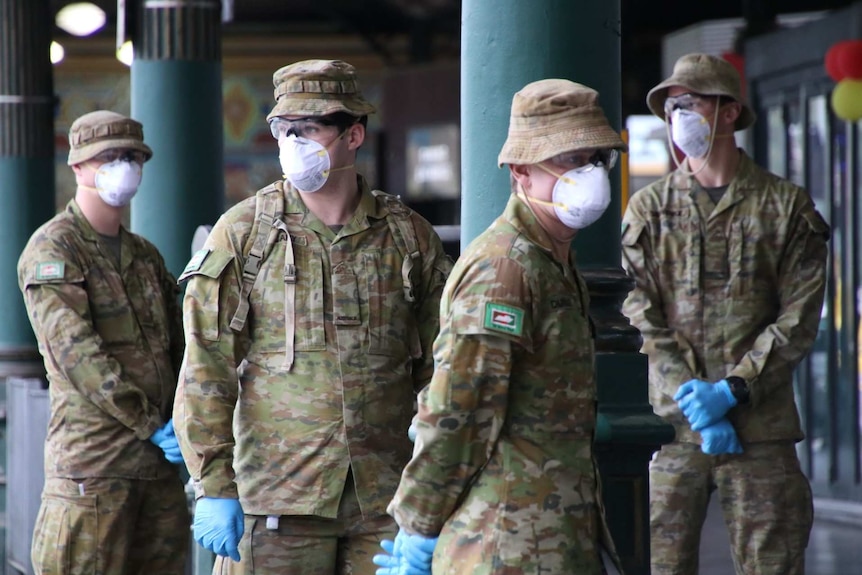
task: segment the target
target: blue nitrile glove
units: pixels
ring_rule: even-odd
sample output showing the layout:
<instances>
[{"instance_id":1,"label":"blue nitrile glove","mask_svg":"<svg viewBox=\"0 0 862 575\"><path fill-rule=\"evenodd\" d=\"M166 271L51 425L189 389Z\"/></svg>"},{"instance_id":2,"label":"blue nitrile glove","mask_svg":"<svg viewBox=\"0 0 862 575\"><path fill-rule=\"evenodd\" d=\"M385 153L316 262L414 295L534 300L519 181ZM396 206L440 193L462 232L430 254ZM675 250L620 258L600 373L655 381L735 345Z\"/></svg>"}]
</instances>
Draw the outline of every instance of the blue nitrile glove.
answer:
<instances>
[{"instance_id":1,"label":"blue nitrile glove","mask_svg":"<svg viewBox=\"0 0 862 575\"><path fill-rule=\"evenodd\" d=\"M737 404L737 400L733 395L726 380L722 380L714 384L697 379L693 379L681 385L673 399L678 402L678 406L688 420L693 431L700 431L716 422L726 414L728 410Z\"/></svg>"},{"instance_id":2,"label":"blue nitrile glove","mask_svg":"<svg viewBox=\"0 0 862 575\"><path fill-rule=\"evenodd\" d=\"M415 534L409 534L403 530L399 530L395 541L385 540L381 542L381 546L389 555L377 555L373 556L373 562L382 567L376 571L376 575L431 575L431 563L434 549L437 542L437 537L430 538Z\"/></svg>"},{"instance_id":3,"label":"blue nitrile glove","mask_svg":"<svg viewBox=\"0 0 862 575\"><path fill-rule=\"evenodd\" d=\"M172 419L163 426L155 431L150 437L150 441L162 449L166 458L170 463L175 464L183 463L183 459L174 430Z\"/></svg>"},{"instance_id":4,"label":"blue nitrile glove","mask_svg":"<svg viewBox=\"0 0 862 575\"><path fill-rule=\"evenodd\" d=\"M228 557L237 562L241 561L238 546L244 531L244 515L239 500L231 498L204 497L197 500L195 505L193 526L194 538L201 546L223 557Z\"/></svg>"},{"instance_id":5,"label":"blue nitrile glove","mask_svg":"<svg viewBox=\"0 0 862 575\"><path fill-rule=\"evenodd\" d=\"M372 562L381 567L376 570L376 575L426 575L429 573L425 570L417 569L412 568L401 554L400 550L402 542L399 539L397 544L391 540L382 540L380 545L388 554L378 554L373 556Z\"/></svg>"},{"instance_id":6,"label":"blue nitrile glove","mask_svg":"<svg viewBox=\"0 0 862 575\"><path fill-rule=\"evenodd\" d=\"M417 434L417 430L415 425L412 421L408 429L408 437L410 441L415 443L416 436Z\"/></svg>"},{"instance_id":7,"label":"blue nitrile glove","mask_svg":"<svg viewBox=\"0 0 862 575\"><path fill-rule=\"evenodd\" d=\"M714 424L706 427L700 431L702 438L702 443L701 448L703 452L710 455L733 454L738 454L743 452L734 428L730 422L725 418L721 418Z\"/></svg>"}]
</instances>

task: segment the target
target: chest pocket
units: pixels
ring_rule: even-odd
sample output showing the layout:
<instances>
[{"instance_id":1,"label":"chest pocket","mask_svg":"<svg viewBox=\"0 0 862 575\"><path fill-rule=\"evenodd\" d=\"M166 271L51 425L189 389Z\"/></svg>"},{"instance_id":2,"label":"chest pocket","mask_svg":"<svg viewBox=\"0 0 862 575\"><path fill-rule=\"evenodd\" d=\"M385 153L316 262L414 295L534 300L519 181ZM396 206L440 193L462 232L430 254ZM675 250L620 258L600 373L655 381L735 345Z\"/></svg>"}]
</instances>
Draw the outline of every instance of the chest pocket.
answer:
<instances>
[{"instance_id":1,"label":"chest pocket","mask_svg":"<svg viewBox=\"0 0 862 575\"><path fill-rule=\"evenodd\" d=\"M772 300L769 294L774 293L774 283L778 267L778 251L768 242L764 242L763 231L756 220L747 216L742 216L731 223L731 232L728 261L730 266L733 303L749 302L748 307L753 302L763 301L764 297Z\"/></svg>"},{"instance_id":2,"label":"chest pocket","mask_svg":"<svg viewBox=\"0 0 862 575\"><path fill-rule=\"evenodd\" d=\"M138 322L139 317L136 312L139 308L150 304L150 301L134 301L143 299L143 294L136 289L141 287L139 282L146 281L141 278L134 278L134 286L125 287L121 277L111 266L95 266L87 270L85 278L94 328L108 348L114 348L138 345L141 331ZM147 316L151 313L146 311Z\"/></svg>"},{"instance_id":3,"label":"chest pocket","mask_svg":"<svg viewBox=\"0 0 862 575\"><path fill-rule=\"evenodd\" d=\"M652 248L655 265L665 285L681 291L699 285L701 261L701 240L700 219L696 209L692 207L676 206L671 209L652 212L650 225Z\"/></svg>"},{"instance_id":4,"label":"chest pocket","mask_svg":"<svg viewBox=\"0 0 862 575\"><path fill-rule=\"evenodd\" d=\"M562 373L578 373L591 370L594 345L594 327L577 293L571 293L556 293L546 294L542 310L542 321L538 329L543 346L536 346L536 352L546 354L544 362L558 366ZM545 345L546 341L551 347Z\"/></svg>"},{"instance_id":5,"label":"chest pocket","mask_svg":"<svg viewBox=\"0 0 862 575\"><path fill-rule=\"evenodd\" d=\"M156 345L164 350L169 348L169 340L170 330L167 319L166 297L176 297L176 292L165 293L158 269L153 261L148 258L138 258L133 261L130 267L125 273L125 282L130 301L146 338L151 346Z\"/></svg>"},{"instance_id":6,"label":"chest pocket","mask_svg":"<svg viewBox=\"0 0 862 575\"><path fill-rule=\"evenodd\" d=\"M381 355L398 356L410 355L415 358L421 356L421 350L414 312L410 304L405 298L401 272L403 259L396 247L392 247L379 250L368 250L361 255L364 268L359 284L359 296L367 310L368 324L368 345L369 353Z\"/></svg>"},{"instance_id":7,"label":"chest pocket","mask_svg":"<svg viewBox=\"0 0 862 575\"><path fill-rule=\"evenodd\" d=\"M296 351L321 351L326 349L324 322L325 296L323 270L323 255L318 248L306 245L305 241L293 241L293 247L297 270L295 301L295 320L296 324L295 347ZM281 270L284 258L284 246L280 243L275 249L278 253L278 269ZM280 289L285 290L282 279L282 285Z\"/></svg>"}]
</instances>

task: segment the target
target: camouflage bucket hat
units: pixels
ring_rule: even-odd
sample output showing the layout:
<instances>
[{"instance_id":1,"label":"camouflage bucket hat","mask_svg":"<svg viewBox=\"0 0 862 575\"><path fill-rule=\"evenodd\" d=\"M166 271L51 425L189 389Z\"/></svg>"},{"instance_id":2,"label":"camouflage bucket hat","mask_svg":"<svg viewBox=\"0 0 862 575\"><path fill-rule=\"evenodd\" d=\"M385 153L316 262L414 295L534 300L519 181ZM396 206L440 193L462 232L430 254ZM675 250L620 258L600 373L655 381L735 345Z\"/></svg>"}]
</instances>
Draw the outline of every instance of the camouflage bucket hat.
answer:
<instances>
[{"instance_id":1,"label":"camouflage bucket hat","mask_svg":"<svg viewBox=\"0 0 862 575\"><path fill-rule=\"evenodd\" d=\"M665 121L664 104L671 86L680 86L696 94L729 97L741 104L742 110L735 123L735 130L742 130L752 125L755 120L755 115L742 96L740 76L731 63L721 58L706 54L695 53L682 56L675 63L672 75L649 91L647 98L647 104L654 115Z\"/></svg>"},{"instance_id":2,"label":"camouflage bucket hat","mask_svg":"<svg viewBox=\"0 0 862 575\"><path fill-rule=\"evenodd\" d=\"M100 110L86 114L78 118L72 125L69 132L69 139L70 149L67 164L72 166L89 160L106 150L117 148L139 150L145 154L148 161L152 156L153 152L143 141L143 129L142 124L128 117L109 111Z\"/></svg>"},{"instance_id":3,"label":"camouflage bucket hat","mask_svg":"<svg viewBox=\"0 0 862 575\"><path fill-rule=\"evenodd\" d=\"M267 117L268 122L274 117L291 115L304 116L322 116L338 112L345 112L359 117L374 113L375 108L362 96L354 67L346 62L335 60L306 60L282 67L273 74L274 96L277 103Z\"/></svg>"},{"instance_id":4,"label":"camouflage bucket hat","mask_svg":"<svg viewBox=\"0 0 862 575\"><path fill-rule=\"evenodd\" d=\"M512 102L508 135L498 157L498 166L505 164L536 164L563 152L594 148L626 150L626 146L617 132L612 129L598 103L598 92L583 85L563 79L546 79L530 83L514 95Z\"/></svg>"}]
</instances>

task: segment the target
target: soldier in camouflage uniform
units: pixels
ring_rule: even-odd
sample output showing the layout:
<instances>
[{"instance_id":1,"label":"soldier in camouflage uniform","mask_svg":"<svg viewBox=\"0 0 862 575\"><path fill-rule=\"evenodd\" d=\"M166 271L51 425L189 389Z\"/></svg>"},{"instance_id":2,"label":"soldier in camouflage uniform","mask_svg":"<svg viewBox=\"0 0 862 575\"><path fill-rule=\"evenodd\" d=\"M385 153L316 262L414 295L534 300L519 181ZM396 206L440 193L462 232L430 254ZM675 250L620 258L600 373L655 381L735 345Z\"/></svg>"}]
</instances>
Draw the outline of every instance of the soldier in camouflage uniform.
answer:
<instances>
[{"instance_id":1,"label":"soldier in camouflage uniform","mask_svg":"<svg viewBox=\"0 0 862 575\"><path fill-rule=\"evenodd\" d=\"M389 509L401 529L394 546L383 547L406 565L428 572L427 559L435 537L439 537L433 556L433 574L511 575L543 573L593 575L603 574L602 547L617 559L604 517L599 480L593 454L593 437L596 420L596 388L594 376L594 348L587 288L576 268L570 245L577 232L599 218L610 201L609 172L624 144L605 119L594 90L567 80L551 79L531 83L513 96L508 136L497 161L509 166L513 190L503 214L463 252L446 284L440 314L441 332L434 345L435 371L430 385L420 393L415 450ZM377 560L386 573L399 573L397 562L382 554Z\"/></svg>"},{"instance_id":2,"label":"soldier in camouflage uniform","mask_svg":"<svg viewBox=\"0 0 862 575\"><path fill-rule=\"evenodd\" d=\"M177 286L154 245L121 226L124 209L138 188L143 164L153 153L144 143L141 123L112 112L97 110L74 121L69 134L70 150L68 160L78 183L75 197L61 213L35 231L18 261L18 281L48 374L51 411L45 451L45 483L30 552L36 574L183 574L188 544L189 514L178 466L182 461L170 420L183 345Z\"/></svg>"},{"instance_id":3,"label":"soldier in camouflage uniform","mask_svg":"<svg viewBox=\"0 0 862 575\"><path fill-rule=\"evenodd\" d=\"M623 220L622 240L625 266L637 282L623 309L644 337L643 352L649 355L651 404L676 430L676 441L657 452L650 468L652 574L659 575L696 575L700 534L711 493L717 489L728 529L737 573L804 575L804 552L813 520L810 486L800 469L794 446L803 436L794 399L793 372L814 341L821 313L826 275L828 229L805 190L756 166L734 143L733 132L751 126L755 117L740 95L740 78L728 61L702 54L688 54L677 61L672 75L650 91L647 100L652 112L668 122L672 141L688 156L676 171L633 195Z\"/></svg>"},{"instance_id":4,"label":"soldier in camouflage uniform","mask_svg":"<svg viewBox=\"0 0 862 575\"><path fill-rule=\"evenodd\" d=\"M366 117L374 110L359 91L354 67L342 61L310 60L283 67L274 73L276 104L268 118L279 147L284 177L223 214L180 278L188 281L184 303L186 353L174 412L177 432L196 490L195 539L218 554L213 573L332 575L336 573L373 574L372 558L381 538L395 534L395 524L385 511L412 448L406 433L415 409L415 394L429 382L434 367L430 349L438 330L439 301L451 263L431 225L392 196L373 191L354 169L357 148L364 142Z\"/></svg>"}]
</instances>

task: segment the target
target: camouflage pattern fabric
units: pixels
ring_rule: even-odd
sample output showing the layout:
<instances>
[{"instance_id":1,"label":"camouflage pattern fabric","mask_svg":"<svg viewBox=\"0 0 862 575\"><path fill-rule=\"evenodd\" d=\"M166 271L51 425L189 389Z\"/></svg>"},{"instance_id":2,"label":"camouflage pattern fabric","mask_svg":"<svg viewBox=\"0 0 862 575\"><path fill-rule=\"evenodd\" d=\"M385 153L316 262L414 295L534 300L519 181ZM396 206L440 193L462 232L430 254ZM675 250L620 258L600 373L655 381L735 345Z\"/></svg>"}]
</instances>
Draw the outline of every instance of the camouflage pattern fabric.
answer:
<instances>
[{"instance_id":1,"label":"camouflage pattern fabric","mask_svg":"<svg viewBox=\"0 0 862 575\"><path fill-rule=\"evenodd\" d=\"M804 575L804 554L813 520L812 496L808 481L801 471L792 441L748 443L743 454L714 456L705 455L696 444L678 443L664 446L654 459L650 468L651 531L652 575L693 575L698 573L698 554L701 530L705 517L710 494L717 489L725 521L729 531L732 552L737 574L772 575Z\"/></svg>"},{"instance_id":2,"label":"camouflage pattern fabric","mask_svg":"<svg viewBox=\"0 0 862 575\"><path fill-rule=\"evenodd\" d=\"M623 309L644 336L643 352L649 355L650 400L657 413L675 426L678 443L665 446L650 469L653 573L693 573L709 481L718 483L739 564L738 573L791 573L803 555L810 523L800 511L791 528L773 524L778 513L766 513L766 505L786 505L788 514L806 507L807 480L799 472L795 452L758 464L756 455L773 442L790 445L803 438L793 393L792 373L816 338L825 288L828 228L804 190L759 168L743 153L737 175L717 204L689 177L678 171L633 195L623 220L623 265L637 281ZM694 377L714 382L730 375L742 377L750 387L750 403L732 408L727 414L742 444L744 454L707 459L699 450L700 434L692 431L672 396L681 384ZM753 514L728 510L734 497L743 497L737 505L751 505L754 490L758 490ZM723 485L712 476L727 461L728 478ZM770 536L784 528L791 534L768 542ZM765 558L777 556L776 563L787 567L775 570ZM783 474L768 473L778 463ZM709 462L716 469L698 472Z\"/></svg>"},{"instance_id":3,"label":"camouflage pattern fabric","mask_svg":"<svg viewBox=\"0 0 862 575\"><path fill-rule=\"evenodd\" d=\"M18 262L18 279L50 384L51 413L45 451L45 475L49 478L121 477L131 479L156 479L177 476L177 470L148 438L171 417L177 373L184 352L177 286L156 248L146 240L121 228L121 269L117 268L112 256L72 199L65 210L38 229L29 240Z\"/></svg>"},{"instance_id":4,"label":"camouflage pattern fabric","mask_svg":"<svg viewBox=\"0 0 862 575\"><path fill-rule=\"evenodd\" d=\"M758 167L743 153L737 175L717 205L689 178L678 171L634 194L624 215L622 236L624 265L637 282L622 309L644 336L643 352L649 355L650 401L658 414L674 425L679 441L700 443L700 434L693 432L672 397L683 382L695 377L714 382L731 375L743 378L750 386L750 403L732 408L727 414L742 443L803 438L792 389L792 372L808 352L816 336L825 289L828 228L804 190Z\"/></svg>"},{"instance_id":5,"label":"camouflage pattern fabric","mask_svg":"<svg viewBox=\"0 0 862 575\"><path fill-rule=\"evenodd\" d=\"M421 282L415 288L419 302L410 305L404 298L401 270L402 258L386 220L390 215L383 201L377 201L360 176L361 198L353 218L337 234L307 209L296 190L284 183L285 206L282 218L290 234L297 270L295 360L289 372L285 368L285 234L263 262L250 298L248 321L238 334L228 327L239 302L244 252L255 215L255 197L236 205L218 220L205 245L205 257L188 265L184 312L187 347L174 410L174 422L179 442L199 496L238 497L248 515L311 515L335 519L349 469L353 472L362 517L383 515L412 449L406 434L414 411L415 393L429 382L433 367L430 349L436 335L440 295L452 265L431 225L417 214L410 213L422 256ZM237 366L244 365L238 382Z\"/></svg>"},{"instance_id":6,"label":"camouflage pattern fabric","mask_svg":"<svg viewBox=\"0 0 862 575\"><path fill-rule=\"evenodd\" d=\"M217 556L213 571L213 575L243 575L250 572L256 575L373 575L377 569L371 558L380 551L381 539L394 539L398 528L392 518L386 515L363 519L351 475L349 474L336 519L321 518L312 516L280 517L277 528L267 528L267 517L246 515L244 534L239 546L242 562L237 563L228 558Z\"/></svg>"},{"instance_id":7,"label":"camouflage pattern fabric","mask_svg":"<svg viewBox=\"0 0 862 575\"><path fill-rule=\"evenodd\" d=\"M183 575L188 548L190 520L184 490L178 474L161 479L145 481L115 478L95 478L76 480L47 478L43 493L43 501L36 523L31 555L35 573L42 575L91 575L95 573L109 575Z\"/></svg>"},{"instance_id":8,"label":"camouflage pattern fabric","mask_svg":"<svg viewBox=\"0 0 862 575\"><path fill-rule=\"evenodd\" d=\"M267 117L268 122L279 116L322 116L339 112L343 112L359 117L375 113L375 108L362 95L356 70L353 66L346 62L338 60L322 60L317 59L296 62L278 69L273 75L274 97L277 103Z\"/></svg>"},{"instance_id":9,"label":"camouflage pattern fabric","mask_svg":"<svg viewBox=\"0 0 862 575\"><path fill-rule=\"evenodd\" d=\"M600 544L614 552L601 507L599 478L593 457L592 441L596 418L596 390L594 378L594 348L588 315L588 292L572 261L563 266L552 257L550 240L527 205L513 194L504 213L460 257L446 285L440 313L441 332L434 345L435 371L430 385L420 393L415 449L389 510L403 529L427 536L440 535L431 567L435 575L462 573L482 574L575 573L587 575L602 573Z\"/></svg>"}]
</instances>

